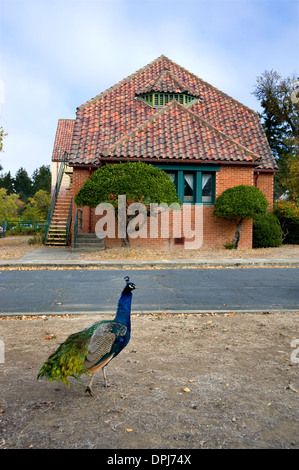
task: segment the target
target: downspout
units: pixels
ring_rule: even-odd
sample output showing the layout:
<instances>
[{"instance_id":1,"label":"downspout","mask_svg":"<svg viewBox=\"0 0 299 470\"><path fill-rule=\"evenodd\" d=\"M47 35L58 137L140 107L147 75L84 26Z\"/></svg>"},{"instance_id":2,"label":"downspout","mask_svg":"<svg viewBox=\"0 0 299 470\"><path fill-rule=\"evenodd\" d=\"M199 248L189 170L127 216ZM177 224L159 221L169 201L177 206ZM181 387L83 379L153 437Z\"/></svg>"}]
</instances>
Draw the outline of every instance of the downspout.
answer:
<instances>
[{"instance_id":1,"label":"downspout","mask_svg":"<svg viewBox=\"0 0 299 470\"><path fill-rule=\"evenodd\" d=\"M88 227L88 233L91 233L91 208L89 205L89 212ZM91 176L92 173L91 168L90 166L89 168L89 175Z\"/></svg>"},{"instance_id":2,"label":"downspout","mask_svg":"<svg viewBox=\"0 0 299 470\"><path fill-rule=\"evenodd\" d=\"M261 172L257 171L254 175L254 186L257 187L259 174Z\"/></svg>"}]
</instances>

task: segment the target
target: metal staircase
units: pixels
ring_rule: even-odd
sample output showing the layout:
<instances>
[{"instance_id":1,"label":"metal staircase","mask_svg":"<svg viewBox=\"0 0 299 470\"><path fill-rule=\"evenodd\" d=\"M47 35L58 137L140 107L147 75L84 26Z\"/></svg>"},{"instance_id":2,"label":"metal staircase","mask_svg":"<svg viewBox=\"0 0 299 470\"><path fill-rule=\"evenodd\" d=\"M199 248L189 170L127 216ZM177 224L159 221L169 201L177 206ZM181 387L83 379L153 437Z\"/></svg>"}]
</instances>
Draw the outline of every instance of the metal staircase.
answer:
<instances>
[{"instance_id":1,"label":"metal staircase","mask_svg":"<svg viewBox=\"0 0 299 470\"><path fill-rule=\"evenodd\" d=\"M69 233L68 226L69 212L71 212L72 200L71 194L66 192L62 195L58 195L55 206L51 221L48 232L47 238L45 244L48 245L68 245L68 234Z\"/></svg>"},{"instance_id":2,"label":"metal staircase","mask_svg":"<svg viewBox=\"0 0 299 470\"><path fill-rule=\"evenodd\" d=\"M53 193L50 208L48 213L46 230L44 242L45 245L64 246L69 244L69 234L72 218L72 200L71 189L70 187L61 192L61 184L63 176L67 167L67 153L65 152L59 168L56 184Z\"/></svg>"}]
</instances>

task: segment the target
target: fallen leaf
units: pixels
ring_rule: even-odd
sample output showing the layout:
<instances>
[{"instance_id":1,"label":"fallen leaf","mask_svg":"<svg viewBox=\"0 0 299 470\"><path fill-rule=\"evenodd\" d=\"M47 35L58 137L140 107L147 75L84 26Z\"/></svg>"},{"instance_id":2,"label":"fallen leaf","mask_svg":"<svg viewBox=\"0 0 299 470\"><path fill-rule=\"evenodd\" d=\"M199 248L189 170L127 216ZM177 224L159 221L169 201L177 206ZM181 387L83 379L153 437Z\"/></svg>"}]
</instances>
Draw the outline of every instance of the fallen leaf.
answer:
<instances>
[{"instance_id":1,"label":"fallen leaf","mask_svg":"<svg viewBox=\"0 0 299 470\"><path fill-rule=\"evenodd\" d=\"M133 431L134 430L130 428L126 428L126 432L128 432L128 433Z\"/></svg>"},{"instance_id":2,"label":"fallen leaf","mask_svg":"<svg viewBox=\"0 0 299 470\"><path fill-rule=\"evenodd\" d=\"M189 382L187 383L195 383L195 380L191 379L187 381Z\"/></svg>"},{"instance_id":3,"label":"fallen leaf","mask_svg":"<svg viewBox=\"0 0 299 470\"><path fill-rule=\"evenodd\" d=\"M46 334L44 339L49 340L56 339L56 336L53 334Z\"/></svg>"},{"instance_id":4,"label":"fallen leaf","mask_svg":"<svg viewBox=\"0 0 299 470\"><path fill-rule=\"evenodd\" d=\"M236 422L237 420L235 416L233 416L232 419L233 422Z\"/></svg>"},{"instance_id":5,"label":"fallen leaf","mask_svg":"<svg viewBox=\"0 0 299 470\"><path fill-rule=\"evenodd\" d=\"M190 392L191 390L187 387L186 387L182 390L185 392Z\"/></svg>"}]
</instances>

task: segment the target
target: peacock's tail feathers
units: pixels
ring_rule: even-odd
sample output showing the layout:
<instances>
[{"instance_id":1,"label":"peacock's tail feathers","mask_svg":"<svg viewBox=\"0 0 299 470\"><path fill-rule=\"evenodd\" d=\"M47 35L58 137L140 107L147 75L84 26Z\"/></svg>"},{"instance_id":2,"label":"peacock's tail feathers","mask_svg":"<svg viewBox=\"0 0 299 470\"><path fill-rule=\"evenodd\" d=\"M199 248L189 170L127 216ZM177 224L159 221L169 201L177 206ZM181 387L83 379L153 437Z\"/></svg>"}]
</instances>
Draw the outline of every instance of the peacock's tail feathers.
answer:
<instances>
[{"instance_id":1,"label":"peacock's tail feathers","mask_svg":"<svg viewBox=\"0 0 299 470\"><path fill-rule=\"evenodd\" d=\"M79 377L84 373L88 373L88 369L84 365L85 358L88 353L87 347L90 335L87 329L83 331L69 336L65 342L61 344L57 350L44 362L38 374L37 378L45 376L51 381L56 380L61 381L69 387L70 385L68 378L71 376Z\"/></svg>"}]
</instances>

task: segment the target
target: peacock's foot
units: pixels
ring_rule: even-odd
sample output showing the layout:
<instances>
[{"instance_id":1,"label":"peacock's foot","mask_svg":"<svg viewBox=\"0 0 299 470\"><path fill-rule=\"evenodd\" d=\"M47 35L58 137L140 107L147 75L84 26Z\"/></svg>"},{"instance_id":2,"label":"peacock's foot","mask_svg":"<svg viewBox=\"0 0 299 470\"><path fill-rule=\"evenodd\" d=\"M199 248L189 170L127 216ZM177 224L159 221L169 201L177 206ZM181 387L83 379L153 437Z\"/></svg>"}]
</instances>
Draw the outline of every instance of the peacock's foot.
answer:
<instances>
[{"instance_id":1,"label":"peacock's foot","mask_svg":"<svg viewBox=\"0 0 299 470\"><path fill-rule=\"evenodd\" d=\"M94 394L94 393L91 388L90 386L87 386L85 390L86 391L84 392L89 394L89 396L93 396Z\"/></svg>"}]
</instances>

